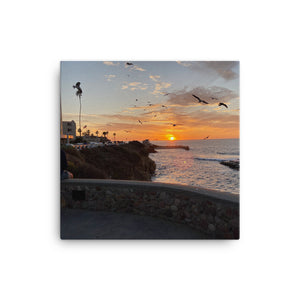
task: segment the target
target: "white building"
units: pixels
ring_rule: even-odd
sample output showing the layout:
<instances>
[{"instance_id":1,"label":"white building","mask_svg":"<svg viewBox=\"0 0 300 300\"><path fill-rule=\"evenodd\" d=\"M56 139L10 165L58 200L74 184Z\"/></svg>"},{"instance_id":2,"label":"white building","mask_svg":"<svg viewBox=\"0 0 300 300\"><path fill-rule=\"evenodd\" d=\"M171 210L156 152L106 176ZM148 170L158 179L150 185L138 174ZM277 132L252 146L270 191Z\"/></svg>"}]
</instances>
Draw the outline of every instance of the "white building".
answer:
<instances>
[{"instance_id":1,"label":"white building","mask_svg":"<svg viewBox=\"0 0 300 300\"><path fill-rule=\"evenodd\" d=\"M74 139L76 136L76 124L74 120L70 121L63 121L62 124L62 134L61 138L66 138L67 140L70 139Z\"/></svg>"}]
</instances>

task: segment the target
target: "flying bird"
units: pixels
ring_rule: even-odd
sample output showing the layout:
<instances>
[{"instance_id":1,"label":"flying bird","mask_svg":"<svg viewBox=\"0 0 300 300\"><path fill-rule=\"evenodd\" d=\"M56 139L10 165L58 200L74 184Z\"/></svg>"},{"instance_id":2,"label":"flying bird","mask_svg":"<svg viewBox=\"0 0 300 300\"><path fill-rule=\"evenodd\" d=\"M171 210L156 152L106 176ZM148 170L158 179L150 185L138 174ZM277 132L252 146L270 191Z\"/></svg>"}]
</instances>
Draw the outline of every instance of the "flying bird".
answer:
<instances>
[{"instance_id":1,"label":"flying bird","mask_svg":"<svg viewBox=\"0 0 300 300\"><path fill-rule=\"evenodd\" d=\"M138 99L135 100L138 101Z\"/></svg>"},{"instance_id":2,"label":"flying bird","mask_svg":"<svg viewBox=\"0 0 300 300\"><path fill-rule=\"evenodd\" d=\"M167 108L167 106L163 105L161 106Z\"/></svg>"},{"instance_id":3,"label":"flying bird","mask_svg":"<svg viewBox=\"0 0 300 300\"><path fill-rule=\"evenodd\" d=\"M132 131L130 131L128 130L123 130L127 133Z\"/></svg>"},{"instance_id":4,"label":"flying bird","mask_svg":"<svg viewBox=\"0 0 300 300\"><path fill-rule=\"evenodd\" d=\"M207 104L209 103L205 101L196 96L197 95L192 94L192 96L194 96L199 102L199 103L203 102L201 103Z\"/></svg>"},{"instance_id":5,"label":"flying bird","mask_svg":"<svg viewBox=\"0 0 300 300\"><path fill-rule=\"evenodd\" d=\"M209 138L209 136L208 136L202 139L204 139L205 140Z\"/></svg>"},{"instance_id":6,"label":"flying bird","mask_svg":"<svg viewBox=\"0 0 300 300\"><path fill-rule=\"evenodd\" d=\"M225 106L227 108L229 107L224 103L219 103L218 106Z\"/></svg>"},{"instance_id":7,"label":"flying bird","mask_svg":"<svg viewBox=\"0 0 300 300\"><path fill-rule=\"evenodd\" d=\"M77 91L76 94L77 96L81 96L82 92L82 90L80 86L81 83L79 82L77 82L76 85L73 85L74 90L76 87Z\"/></svg>"},{"instance_id":8,"label":"flying bird","mask_svg":"<svg viewBox=\"0 0 300 300\"><path fill-rule=\"evenodd\" d=\"M141 120L138 120L139 123L142 124Z\"/></svg>"},{"instance_id":9,"label":"flying bird","mask_svg":"<svg viewBox=\"0 0 300 300\"><path fill-rule=\"evenodd\" d=\"M126 65L133 65L133 63L126 62Z\"/></svg>"},{"instance_id":10,"label":"flying bird","mask_svg":"<svg viewBox=\"0 0 300 300\"><path fill-rule=\"evenodd\" d=\"M170 123L170 125L172 125L174 127L178 125L184 125L182 124L178 124Z\"/></svg>"},{"instance_id":11,"label":"flying bird","mask_svg":"<svg viewBox=\"0 0 300 300\"><path fill-rule=\"evenodd\" d=\"M218 100L218 99L214 97L209 97L213 100Z\"/></svg>"}]
</instances>

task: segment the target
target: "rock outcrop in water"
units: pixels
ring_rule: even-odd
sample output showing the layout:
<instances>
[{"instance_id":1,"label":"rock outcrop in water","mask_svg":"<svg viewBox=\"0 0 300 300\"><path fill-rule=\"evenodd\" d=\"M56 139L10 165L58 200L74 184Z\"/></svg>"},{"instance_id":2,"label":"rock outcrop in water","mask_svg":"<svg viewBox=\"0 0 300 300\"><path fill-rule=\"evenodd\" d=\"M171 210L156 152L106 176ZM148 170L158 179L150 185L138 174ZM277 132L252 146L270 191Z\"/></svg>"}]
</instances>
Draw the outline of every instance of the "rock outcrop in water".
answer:
<instances>
[{"instance_id":1,"label":"rock outcrop in water","mask_svg":"<svg viewBox=\"0 0 300 300\"><path fill-rule=\"evenodd\" d=\"M239 170L239 161L223 161L219 163L221 163L221 164L229 167L236 170Z\"/></svg>"},{"instance_id":2,"label":"rock outcrop in water","mask_svg":"<svg viewBox=\"0 0 300 300\"><path fill-rule=\"evenodd\" d=\"M64 149L66 153L68 164L68 170L73 173L74 178L112 179L129 180L140 180L144 181L151 180L151 176L154 174L156 166L154 161L149 158L149 153L144 145L136 140L123 145L115 145L88 149L84 149L79 151L71 147L65 147Z\"/></svg>"}]
</instances>

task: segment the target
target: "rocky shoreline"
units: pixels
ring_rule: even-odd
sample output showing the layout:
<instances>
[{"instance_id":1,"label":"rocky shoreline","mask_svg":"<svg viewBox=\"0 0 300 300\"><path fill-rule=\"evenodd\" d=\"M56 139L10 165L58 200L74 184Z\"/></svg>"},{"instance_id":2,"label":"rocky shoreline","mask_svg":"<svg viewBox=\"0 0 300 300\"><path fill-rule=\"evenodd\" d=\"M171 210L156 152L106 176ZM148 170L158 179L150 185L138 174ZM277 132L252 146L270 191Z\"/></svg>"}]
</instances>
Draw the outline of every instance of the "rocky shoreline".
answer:
<instances>
[{"instance_id":1,"label":"rocky shoreline","mask_svg":"<svg viewBox=\"0 0 300 300\"><path fill-rule=\"evenodd\" d=\"M114 145L107 147L99 147L88 149L83 149L79 151L71 147L64 147L63 149L66 153L68 165L68 169L74 176L74 178L108 179L133 180L150 181L155 172L156 166L155 162L149 158L149 152L145 145L137 141L133 141L126 144L118 145Z\"/></svg>"}]
</instances>

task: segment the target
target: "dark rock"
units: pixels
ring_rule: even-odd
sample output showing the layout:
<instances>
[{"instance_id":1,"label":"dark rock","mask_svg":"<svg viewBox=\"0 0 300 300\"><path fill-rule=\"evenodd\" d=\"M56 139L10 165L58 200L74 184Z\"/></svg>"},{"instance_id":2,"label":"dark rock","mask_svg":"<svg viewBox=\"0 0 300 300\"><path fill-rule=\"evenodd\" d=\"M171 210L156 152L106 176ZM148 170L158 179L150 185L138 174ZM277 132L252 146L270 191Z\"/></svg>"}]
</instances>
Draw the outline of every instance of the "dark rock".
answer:
<instances>
[{"instance_id":1,"label":"dark rock","mask_svg":"<svg viewBox=\"0 0 300 300\"><path fill-rule=\"evenodd\" d=\"M239 161L223 161L219 163L221 163L221 164L229 167L236 170L239 170Z\"/></svg>"}]
</instances>

